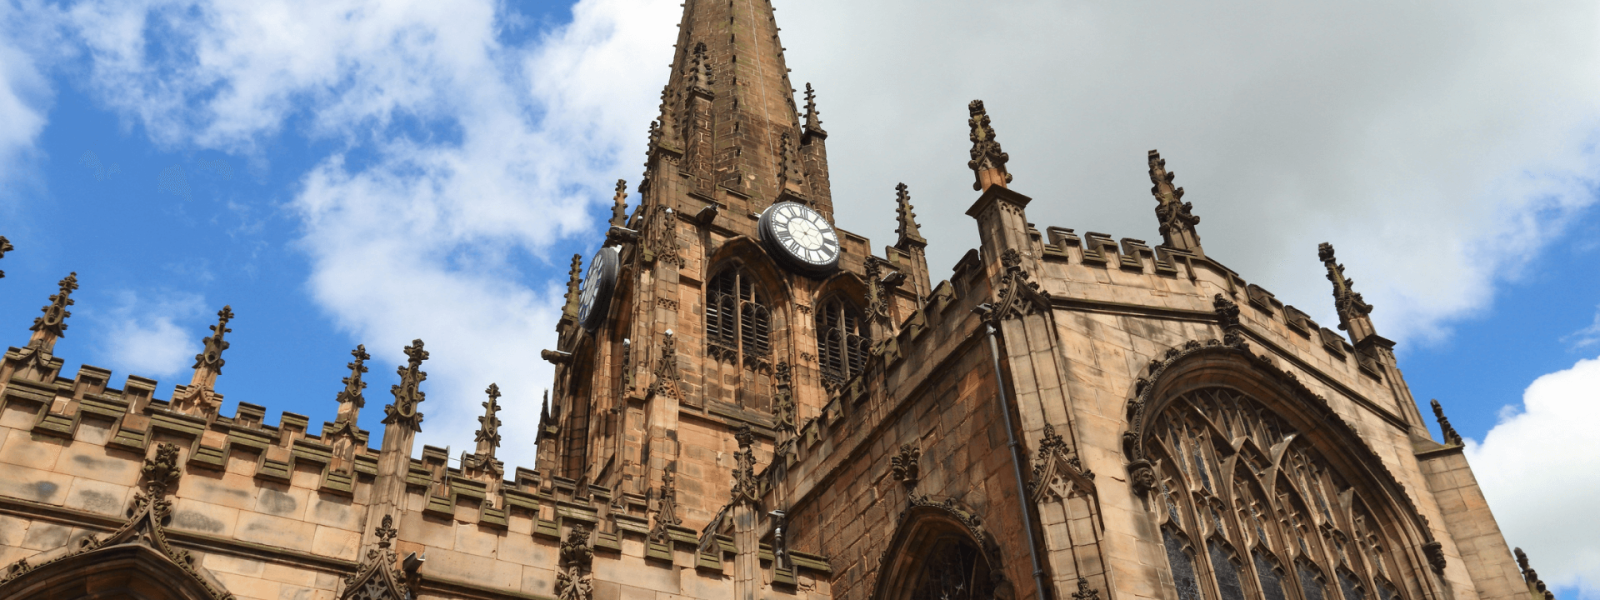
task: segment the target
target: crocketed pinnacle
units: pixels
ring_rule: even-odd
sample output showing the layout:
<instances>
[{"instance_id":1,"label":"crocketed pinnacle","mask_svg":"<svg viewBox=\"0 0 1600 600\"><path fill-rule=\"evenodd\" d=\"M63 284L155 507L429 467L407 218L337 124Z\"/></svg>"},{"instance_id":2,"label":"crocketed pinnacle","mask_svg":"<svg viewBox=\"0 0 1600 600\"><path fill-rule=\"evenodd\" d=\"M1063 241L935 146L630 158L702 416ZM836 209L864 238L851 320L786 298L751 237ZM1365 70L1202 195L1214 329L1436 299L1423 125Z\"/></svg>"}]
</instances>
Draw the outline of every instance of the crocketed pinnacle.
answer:
<instances>
[{"instance_id":1,"label":"crocketed pinnacle","mask_svg":"<svg viewBox=\"0 0 1600 600\"><path fill-rule=\"evenodd\" d=\"M708 95L713 95L712 86L715 82L713 77L711 64L708 59L706 45L702 42L695 46L692 54L690 67L686 74L686 82L688 89L692 92Z\"/></svg>"},{"instance_id":2,"label":"crocketed pinnacle","mask_svg":"<svg viewBox=\"0 0 1600 600\"><path fill-rule=\"evenodd\" d=\"M213 374L220 374L225 362L222 356L223 352L232 345L224 339L226 334L232 331L227 325L235 315L231 310L231 305L226 305L223 309L218 312L218 324L210 326L212 334L203 341L204 347L202 353L196 355L193 368L199 371L209 370Z\"/></svg>"},{"instance_id":3,"label":"crocketed pinnacle","mask_svg":"<svg viewBox=\"0 0 1600 600\"><path fill-rule=\"evenodd\" d=\"M344 387L337 396L337 400L341 406L341 413L340 418L344 418L344 406L348 405L356 409L364 407L364 390L367 385L362 376L370 370L364 363L372 357L365 351L364 345L359 345L351 353L354 360L346 365L350 370L350 374L342 379Z\"/></svg>"},{"instance_id":4,"label":"crocketed pinnacle","mask_svg":"<svg viewBox=\"0 0 1600 600\"><path fill-rule=\"evenodd\" d=\"M30 346L41 340L47 340L47 344L53 344L56 338L64 337L64 332L67 327L66 319L72 315L68 308L76 303L71 297L71 293L79 287L74 271L58 283L59 287L58 293L49 296L50 303L41 309L43 316L36 318L30 330L35 332L34 339Z\"/></svg>"},{"instance_id":5,"label":"crocketed pinnacle","mask_svg":"<svg viewBox=\"0 0 1600 600\"><path fill-rule=\"evenodd\" d=\"M896 247L903 249L910 244L926 245L926 240L921 236L919 227L915 220L915 214L913 210L907 185L902 182L896 186L897 194L897 226L896 233L898 237Z\"/></svg>"},{"instance_id":6,"label":"crocketed pinnacle","mask_svg":"<svg viewBox=\"0 0 1600 600\"><path fill-rule=\"evenodd\" d=\"M1166 163L1157 150L1149 150L1148 155L1149 176L1153 185L1151 192L1158 203L1155 209L1159 223L1159 232L1164 238L1163 246L1190 252L1204 256L1199 237L1195 227L1200 221L1199 217L1192 214L1192 203L1183 202L1184 188L1172 186L1176 174L1165 169Z\"/></svg>"},{"instance_id":7,"label":"crocketed pinnacle","mask_svg":"<svg viewBox=\"0 0 1600 600\"><path fill-rule=\"evenodd\" d=\"M427 373L420 370L421 363L429 358L429 354L424 348L424 342L417 338L412 344L405 347L404 351L408 358L408 363L397 368L401 383L392 386L391 391L395 399L393 404L385 406L384 424L398 424L408 428L418 433L424 415L417 410L420 403L425 400L425 393L420 390L420 383L426 379Z\"/></svg>"},{"instance_id":8,"label":"crocketed pinnacle","mask_svg":"<svg viewBox=\"0 0 1600 600\"><path fill-rule=\"evenodd\" d=\"M501 421L496 414L501 410L497 401L501 394L497 384L491 383L485 391L488 397L488 401L481 403L485 410L484 416L479 417L480 427L476 433L475 440L478 444L477 453L480 459L485 457L493 458L495 454L495 449L500 445L501 437L498 431Z\"/></svg>"},{"instance_id":9,"label":"crocketed pinnacle","mask_svg":"<svg viewBox=\"0 0 1600 600\"><path fill-rule=\"evenodd\" d=\"M1353 280L1344 276L1344 266L1336 261L1334 247L1328 243L1321 243L1317 252L1327 271L1327 278L1333 285L1333 295L1335 299L1337 313L1340 318L1340 330L1348 330L1353 340L1358 342L1375 333L1368 315L1372 310L1371 306L1364 301L1361 294L1353 291Z\"/></svg>"},{"instance_id":10,"label":"crocketed pinnacle","mask_svg":"<svg viewBox=\"0 0 1600 600\"><path fill-rule=\"evenodd\" d=\"M1009 157L1001 148L987 114L982 100L973 100L969 105L969 113L970 139L973 145L970 151L971 159L967 165L975 172L974 190L981 191L992 185L1007 186L1013 179L1006 167Z\"/></svg>"},{"instance_id":11,"label":"crocketed pinnacle","mask_svg":"<svg viewBox=\"0 0 1600 600\"><path fill-rule=\"evenodd\" d=\"M580 254L574 254L571 264L565 297L565 305L563 309L563 321L575 320L579 314L580 292L579 294L582 258Z\"/></svg>"},{"instance_id":12,"label":"crocketed pinnacle","mask_svg":"<svg viewBox=\"0 0 1600 600\"><path fill-rule=\"evenodd\" d=\"M805 134L814 136L826 137L826 132L821 126L820 116L815 103L815 93L812 85L808 82L805 86Z\"/></svg>"},{"instance_id":13,"label":"crocketed pinnacle","mask_svg":"<svg viewBox=\"0 0 1600 600\"><path fill-rule=\"evenodd\" d=\"M627 191L627 184L625 179L619 179L616 184L615 193L613 201L612 214L609 224L615 227L624 227L626 223Z\"/></svg>"},{"instance_id":14,"label":"crocketed pinnacle","mask_svg":"<svg viewBox=\"0 0 1600 600\"><path fill-rule=\"evenodd\" d=\"M780 194L786 194L797 197L804 197L804 172L798 159L798 149L795 144L797 140L788 132L784 132L780 139L780 147L782 172L780 174Z\"/></svg>"},{"instance_id":15,"label":"crocketed pinnacle","mask_svg":"<svg viewBox=\"0 0 1600 600\"><path fill-rule=\"evenodd\" d=\"M1441 430L1442 437L1447 445L1463 445L1463 439L1453 427L1445 415L1441 404L1436 398L1430 401L1431 406Z\"/></svg>"},{"instance_id":16,"label":"crocketed pinnacle","mask_svg":"<svg viewBox=\"0 0 1600 600\"><path fill-rule=\"evenodd\" d=\"M14 250L14 246L3 236L0 236L0 258L4 257L5 253ZM4 278L5 275L3 270L0 270L0 278Z\"/></svg>"}]
</instances>

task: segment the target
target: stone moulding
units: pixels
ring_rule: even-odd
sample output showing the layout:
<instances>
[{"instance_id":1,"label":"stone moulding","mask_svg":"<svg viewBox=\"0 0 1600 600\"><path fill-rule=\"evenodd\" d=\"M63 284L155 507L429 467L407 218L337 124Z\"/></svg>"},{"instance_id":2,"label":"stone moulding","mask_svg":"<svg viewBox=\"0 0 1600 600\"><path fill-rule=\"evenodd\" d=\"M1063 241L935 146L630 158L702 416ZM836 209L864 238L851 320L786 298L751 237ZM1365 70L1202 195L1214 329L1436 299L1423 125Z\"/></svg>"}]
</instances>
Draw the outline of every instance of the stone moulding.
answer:
<instances>
[{"instance_id":1,"label":"stone moulding","mask_svg":"<svg viewBox=\"0 0 1600 600\"><path fill-rule=\"evenodd\" d=\"M1135 381L1135 396L1128 401L1126 411L1128 429L1123 435L1123 451L1128 460L1129 480L1134 493L1142 497L1155 488L1156 476L1144 445L1146 429L1176 395L1167 393L1167 385L1192 365L1196 368L1214 368L1240 367L1243 372L1261 374L1268 382L1278 384L1294 407L1304 411L1302 416L1321 426L1313 428L1329 432L1357 460L1355 474L1367 479L1374 489L1381 491L1386 500L1401 512L1402 521L1409 521L1430 566L1437 573L1442 573L1444 566L1442 547L1433 537L1430 527L1406 489L1353 427L1329 405L1327 400L1311 391L1292 373L1283 370L1264 357L1255 355L1242 337L1234 334L1225 342L1213 339L1205 341L1189 340L1180 347L1169 348L1160 359L1151 360L1144 375ZM1221 317L1226 321L1229 315L1225 311Z\"/></svg>"}]
</instances>

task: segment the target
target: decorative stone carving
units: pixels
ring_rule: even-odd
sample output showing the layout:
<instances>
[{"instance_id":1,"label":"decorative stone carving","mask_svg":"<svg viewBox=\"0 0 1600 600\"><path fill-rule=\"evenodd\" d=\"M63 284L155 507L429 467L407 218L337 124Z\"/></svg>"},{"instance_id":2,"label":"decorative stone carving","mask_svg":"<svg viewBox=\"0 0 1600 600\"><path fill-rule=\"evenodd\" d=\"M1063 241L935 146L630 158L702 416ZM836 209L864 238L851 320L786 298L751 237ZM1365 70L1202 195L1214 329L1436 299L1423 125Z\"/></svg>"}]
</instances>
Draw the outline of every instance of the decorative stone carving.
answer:
<instances>
[{"instance_id":1,"label":"decorative stone carving","mask_svg":"<svg viewBox=\"0 0 1600 600\"><path fill-rule=\"evenodd\" d=\"M3 236L0 236L0 258L4 257L5 253L14 250L14 246ZM0 278L4 278L4 271L0 269ZM808 92L810 87L808 83Z\"/></svg>"},{"instance_id":2,"label":"decorative stone carving","mask_svg":"<svg viewBox=\"0 0 1600 600\"><path fill-rule=\"evenodd\" d=\"M797 407L794 399L791 368L787 361L779 361L776 366L774 376L775 392L773 404L774 430L791 434L796 432Z\"/></svg>"},{"instance_id":3,"label":"decorative stone carving","mask_svg":"<svg viewBox=\"0 0 1600 600\"><path fill-rule=\"evenodd\" d=\"M627 184L625 179L618 179L613 201L612 214L609 224L613 227L625 227L626 223L627 191Z\"/></svg>"},{"instance_id":4,"label":"decorative stone carving","mask_svg":"<svg viewBox=\"0 0 1600 600\"><path fill-rule=\"evenodd\" d=\"M222 358L222 353L232 345L225 340L225 334L233 331L226 326L234 316L231 310L231 306L226 306L217 313L219 319L217 324L209 327L213 334L203 341L204 347L203 352L196 355L194 369L200 369L209 368L219 375L226 361Z\"/></svg>"},{"instance_id":5,"label":"decorative stone carving","mask_svg":"<svg viewBox=\"0 0 1600 600\"><path fill-rule=\"evenodd\" d=\"M911 244L927 245L927 241L921 236L919 227L916 221L907 186L903 182L896 185L897 195L897 226L896 230L897 240L896 247L902 249Z\"/></svg>"},{"instance_id":6,"label":"decorative stone carving","mask_svg":"<svg viewBox=\"0 0 1600 600\"><path fill-rule=\"evenodd\" d=\"M820 117L815 102L815 93L812 86L809 82L805 84L805 118L804 131L807 136L816 136L825 138L827 134L821 127Z\"/></svg>"},{"instance_id":7,"label":"decorative stone carving","mask_svg":"<svg viewBox=\"0 0 1600 600\"><path fill-rule=\"evenodd\" d=\"M573 524L560 548L558 573L555 587L556 595L559 600L591 600L593 593L592 576L590 570L593 558L593 547L590 538L590 529L586 524L578 522Z\"/></svg>"},{"instance_id":8,"label":"decorative stone carving","mask_svg":"<svg viewBox=\"0 0 1600 600\"><path fill-rule=\"evenodd\" d=\"M968 164L969 168L974 171L977 179L972 188L976 191L982 191L989 184L997 184L1003 187L1014 179L1005 166L1010 157L1002 150L997 140L984 104L981 100L973 100L969 105L969 138L973 145L969 152L971 159Z\"/></svg>"},{"instance_id":9,"label":"decorative stone carving","mask_svg":"<svg viewBox=\"0 0 1600 600\"><path fill-rule=\"evenodd\" d=\"M1318 249L1319 258L1328 270L1327 277L1333 285L1333 293L1336 303L1336 309L1341 319L1340 330L1348 330L1348 321L1368 315L1373 308L1363 300L1362 295L1353 291L1353 280L1344 276L1344 267L1336 262L1334 247L1328 243L1320 243Z\"/></svg>"},{"instance_id":10,"label":"decorative stone carving","mask_svg":"<svg viewBox=\"0 0 1600 600\"><path fill-rule=\"evenodd\" d=\"M581 254L574 254L569 269L569 279L564 297L565 300L562 317L558 326L558 332L564 326L575 323L579 314L581 297L580 288L582 273L581 269L582 259Z\"/></svg>"},{"instance_id":11,"label":"decorative stone carving","mask_svg":"<svg viewBox=\"0 0 1600 600\"><path fill-rule=\"evenodd\" d=\"M780 171L778 180L780 195L780 201L786 200L804 202L805 173L798 160L797 140L790 132L786 131L780 136L779 159Z\"/></svg>"},{"instance_id":12,"label":"decorative stone carving","mask_svg":"<svg viewBox=\"0 0 1600 600\"><path fill-rule=\"evenodd\" d=\"M1441 430L1442 435L1447 445L1463 445L1463 439L1453 427L1445 415L1442 406L1438 400L1434 399L1430 401L1431 406Z\"/></svg>"},{"instance_id":13,"label":"decorative stone carving","mask_svg":"<svg viewBox=\"0 0 1600 600\"><path fill-rule=\"evenodd\" d=\"M221 354L232 345L225 340L225 334L232 331L227 325L234 316L230 306L226 306L218 313L218 323L210 327L212 334L203 340L204 348L202 353L196 355L192 379L188 386L180 386L174 393L171 403L172 409L183 414L199 416L213 416L221 407L221 397L215 393L215 383L225 362Z\"/></svg>"},{"instance_id":14,"label":"decorative stone carving","mask_svg":"<svg viewBox=\"0 0 1600 600\"><path fill-rule=\"evenodd\" d=\"M756 461L753 448L754 434L747 424L743 424L734 432L740 449L735 454L736 465L733 471L734 483L731 492L731 504L745 503L758 504L760 490L755 471Z\"/></svg>"},{"instance_id":15,"label":"decorative stone carving","mask_svg":"<svg viewBox=\"0 0 1600 600\"><path fill-rule=\"evenodd\" d=\"M333 427L327 435L335 455L346 461L353 460L355 445L359 430L358 422L360 409L364 407L364 390L367 386L362 376L369 371L364 363L371 358L361 344L351 352L354 360L347 364L351 374L342 379L344 387L336 396L339 406Z\"/></svg>"},{"instance_id":16,"label":"decorative stone carving","mask_svg":"<svg viewBox=\"0 0 1600 600\"><path fill-rule=\"evenodd\" d=\"M1531 595L1546 600L1555 600L1553 592L1549 591L1546 585L1539 577L1535 570L1530 567L1529 559L1520 547L1513 550L1522 575Z\"/></svg>"},{"instance_id":17,"label":"decorative stone carving","mask_svg":"<svg viewBox=\"0 0 1600 600\"><path fill-rule=\"evenodd\" d=\"M902 483L909 492L914 489L920 478L920 448L909 444L902 444L897 455L892 457L891 468L893 479Z\"/></svg>"},{"instance_id":18,"label":"decorative stone carving","mask_svg":"<svg viewBox=\"0 0 1600 600\"><path fill-rule=\"evenodd\" d=\"M415 339L411 345L405 347L404 351L408 358L408 364L397 368L402 383L392 386L391 391L395 399L393 404L385 406L384 424L398 424L410 428L415 432L421 432L420 426L424 415L418 411L418 407L425 399L425 393L420 390L420 383L427 378L427 373L420 370L421 363L429 358L429 354L424 348L424 342L420 339Z\"/></svg>"},{"instance_id":19,"label":"decorative stone carving","mask_svg":"<svg viewBox=\"0 0 1600 600\"><path fill-rule=\"evenodd\" d=\"M397 553L392 547L392 542L397 535L392 515L385 515L375 531L377 545L369 550L359 566L356 573L346 577L344 581L344 591L341 596L341 600L407 600L411 598L407 584L393 569L398 560Z\"/></svg>"},{"instance_id":20,"label":"decorative stone carving","mask_svg":"<svg viewBox=\"0 0 1600 600\"><path fill-rule=\"evenodd\" d=\"M1064 499L1069 495L1076 480L1083 480L1086 488L1094 477L1093 473L1084 469L1080 459L1074 451L1056 431L1052 425L1047 423L1044 427L1043 435L1034 462L1030 486L1030 494L1036 502L1057 501Z\"/></svg>"},{"instance_id":21,"label":"decorative stone carving","mask_svg":"<svg viewBox=\"0 0 1600 600\"><path fill-rule=\"evenodd\" d=\"M1081 577L1078 581L1078 590L1071 595L1074 600L1099 600L1099 591L1091 586L1089 580Z\"/></svg>"},{"instance_id":22,"label":"decorative stone carving","mask_svg":"<svg viewBox=\"0 0 1600 600\"><path fill-rule=\"evenodd\" d=\"M659 505L655 523L650 533L650 540L658 544L666 544L670 543L669 527L681 524L681 520L676 514L676 506L675 471L670 465L662 474L662 483L658 499Z\"/></svg>"},{"instance_id":23,"label":"decorative stone carving","mask_svg":"<svg viewBox=\"0 0 1600 600\"><path fill-rule=\"evenodd\" d=\"M708 95L712 94L711 87L714 83L711 61L707 59L707 49L705 43L696 43L691 55L691 65L686 74L688 87L691 91Z\"/></svg>"},{"instance_id":24,"label":"decorative stone carving","mask_svg":"<svg viewBox=\"0 0 1600 600\"><path fill-rule=\"evenodd\" d=\"M658 395L683 400L679 386L680 376L678 368L674 337L671 330L667 330L663 336L661 355L657 362L653 373L654 379L646 395L653 396Z\"/></svg>"},{"instance_id":25,"label":"decorative stone carving","mask_svg":"<svg viewBox=\"0 0 1600 600\"><path fill-rule=\"evenodd\" d=\"M1240 333L1242 326L1240 318L1240 310L1237 304L1222 294L1216 294L1213 301L1214 309L1220 325L1224 332L1223 343L1229 346L1237 346L1245 344Z\"/></svg>"},{"instance_id":26,"label":"decorative stone carving","mask_svg":"<svg viewBox=\"0 0 1600 600\"><path fill-rule=\"evenodd\" d=\"M1442 543L1437 541L1427 541L1423 546L1424 553L1431 569L1438 575L1442 576L1447 565L1447 561L1442 548Z\"/></svg>"},{"instance_id":27,"label":"decorative stone carving","mask_svg":"<svg viewBox=\"0 0 1600 600\"><path fill-rule=\"evenodd\" d=\"M35 332L35 341L42 336L49 338L48 346L52 351L54 340L64 336L64 332L67 328L66 319L72 315L68 308L76 303L71 297L71 293L79 288L75 272L73 272L59 282L59 291L49 297L51 303L42 308L43 316L36 318L30 330Z\"/></svg>"},{"instance_id":28,"label":"decorative stone carving","mask_svg":"<svg viewBox=\"0 0 1600 600\"><path fill-rule=\"evenodd\" d=\"M1048 294L1040 291L1038 282L1028 281L1029 275L1022 267L1022 254L1014 248L1005 250L1000 257L1004 271L1000 278L999 298L984 318L992 325L998 326L999 322L1008 319L1050 310L1050 300Z\"/></svg>"},{"instance_id":29,"label":"decorative stone carving","mask_svg":"<svg viewBox=\"0 0 1600 600\"><path fill-rule=\"evenodd\" d=\"M1160 224L1159 231L1164 240L1163 246L1196 253L1203 256L1200 246L1200 240L1195 227L1201 218L1192 214L1193 203L1181 202L1184 192L1183 188L1172 185L1176 173L1165 170L1165 162L1157 150L1149 150L1148 155L1149 174L1152 184L1151 192L1158 203L1155 209Z\"/></svg>"}]
</instances>

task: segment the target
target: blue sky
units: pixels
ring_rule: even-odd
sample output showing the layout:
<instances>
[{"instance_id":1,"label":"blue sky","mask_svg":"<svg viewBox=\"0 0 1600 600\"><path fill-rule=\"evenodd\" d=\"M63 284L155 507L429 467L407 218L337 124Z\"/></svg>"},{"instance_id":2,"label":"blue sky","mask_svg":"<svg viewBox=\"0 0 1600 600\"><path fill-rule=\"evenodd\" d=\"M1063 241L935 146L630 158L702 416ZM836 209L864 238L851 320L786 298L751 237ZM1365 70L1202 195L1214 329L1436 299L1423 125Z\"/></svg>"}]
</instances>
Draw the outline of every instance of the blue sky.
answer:
<instances>
[{"instance_id":1,"label":"blue sky","mask_svg":"<svg viewBox=\"0 0 1600 600\"><path fill-rule=\"evenodd\" d=\"M1156 240L1143 152L1159 147L1193 202L1208 253L1324 323L1336 322L1315 244L1333 241L1383 334L1394 339L1415 397L1444 401L1512 544L1523 546L1563 597L1600 597L1579 578L1600 576L1600 525L1572 526L1561 518L1600 490L1600 444L1589 435L1600 378L1600 292L1595 140L1600 132L1600 20L1593 5L1553 2L1535 8L1469 4L1447 12L1372 2L1313 7L1103 5L1006 0L1011 9L973 16L960 2L889 0L864 8L839 0L777 1L796 84L815 81L828 139L840 225L883 244L892 239L895 183L910 184L938 278L977 238L963 211L971 201L964 103L984 97L1035 222ZM508 427L532 424L550 371L537 352L550 346L571 255L593 253L617 177L636 183L680 11L676 0L408 3L258 1L248 6L172 0L119 3L0 0L0 232L18 248L0 261L0 329L18 346L59 278L76 270L81 286L60 354L71 372L84 363L160 379L162 396L187 379L200 340L224 303L237 313L219 387L229 415L240 400L327 421L352 347L363 342L374 357L363 427L374 431L403 345L420 336L432 352L422 443L467 448L484 386L499 383ZM510 434L504 451L511 464L532 465L532 440Z\"/></svg>"}]
</instances>

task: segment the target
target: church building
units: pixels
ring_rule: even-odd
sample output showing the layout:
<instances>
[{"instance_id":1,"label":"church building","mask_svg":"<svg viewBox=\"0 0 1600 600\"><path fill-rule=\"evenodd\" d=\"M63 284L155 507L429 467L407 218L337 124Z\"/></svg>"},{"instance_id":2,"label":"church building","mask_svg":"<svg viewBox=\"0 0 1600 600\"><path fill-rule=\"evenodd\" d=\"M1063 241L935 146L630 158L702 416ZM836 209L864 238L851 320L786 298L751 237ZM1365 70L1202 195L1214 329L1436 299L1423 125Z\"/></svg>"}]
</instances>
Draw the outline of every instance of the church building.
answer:
<instances>
[{"instance_id":1,"label":"church building","mask_svg":"<svg viewBox=\"0 0 1600 600\"><path fill-rule=\"evenodd\" d=\"M1204 250L1199 213L1156 150L1146 156L1158 242L1030 223L1028 173L1010 174L1000 138L1035 133L990 117L982 100L969 104L971 217L982 245L931 271L908 187L848 201L897 203L897 237L880 250L836 221L823 123L813 88L792 83L770 0L687 0L633 212L622 180L600 250L574 259L556 347L541 352L555 379L538 423L501 423L499 388L488 383L474 449L457 457L413 441L422 424L428 349L417 339L395 377L368 373L366 348L358 346L323 418L285 412L269 425L265 407L240 402L233 416L220 414L231 309L221 309L188 383L163 390L156 381L85 365L69 377L53 349L66 330L77 276L63 278L23 346L8 349L0 366L0 600L48 598L226 599L895 600L1550 600L1527 558L1506 543L1438 402L1431 404L1445 439L1435 441L1385 339L1330 244L1317 246L1340 321L1330 330ZM528 469L495 456L503 434L537 435L538 460ZM370 384L387 388L378 439L356 425Z\"/></svg>"}]
</instances>

